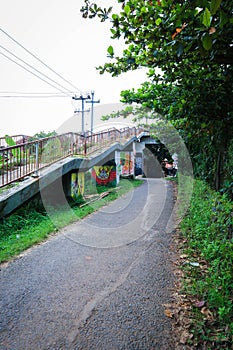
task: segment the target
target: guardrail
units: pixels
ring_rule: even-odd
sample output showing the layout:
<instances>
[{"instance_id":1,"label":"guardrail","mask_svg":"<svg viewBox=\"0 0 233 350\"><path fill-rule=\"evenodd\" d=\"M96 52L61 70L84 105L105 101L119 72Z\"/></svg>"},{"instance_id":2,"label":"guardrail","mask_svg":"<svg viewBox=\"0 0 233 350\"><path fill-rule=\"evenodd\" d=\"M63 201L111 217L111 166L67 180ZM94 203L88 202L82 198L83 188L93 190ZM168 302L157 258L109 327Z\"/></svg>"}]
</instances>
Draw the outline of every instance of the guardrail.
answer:
<instances>
[{"instance_id":1,"label":"guardrail","mask_svg":"<svg viewBox=\"0 0 233 350\"><path fill-rule=\"evenodd\" d=\"M108 146L117 141L119 142L123 142L130 138L139 134L144 129L135 127L131 128L127 127L120 130L113 128L94 134L86 133L83 135L79 133L75 133L71 132L60 135L40 139L29 142L22 143L11 147L4 147L0 149L0 187L3 187L7 185L20 180L27 176L31 175L38 176L38 171L64 158L75 155L86 156L98 150Z\"/></svg>"},{"instance_id":2,"label":"guardrail","mask_svg":"<svg viewBox=\"0 0 233 350\"><path fill-rule=\"evenodd\" d=\"M31 140L31 136L25 135L19 134L21 135L10 135L10 137L16 144L17 145L23 143L25 143L29 141L30 138ZM0 137L0 148L3 148L8 147L7 141L7 137L9 136L3 136L5 137Z\"/></svg>"}]
</instances>

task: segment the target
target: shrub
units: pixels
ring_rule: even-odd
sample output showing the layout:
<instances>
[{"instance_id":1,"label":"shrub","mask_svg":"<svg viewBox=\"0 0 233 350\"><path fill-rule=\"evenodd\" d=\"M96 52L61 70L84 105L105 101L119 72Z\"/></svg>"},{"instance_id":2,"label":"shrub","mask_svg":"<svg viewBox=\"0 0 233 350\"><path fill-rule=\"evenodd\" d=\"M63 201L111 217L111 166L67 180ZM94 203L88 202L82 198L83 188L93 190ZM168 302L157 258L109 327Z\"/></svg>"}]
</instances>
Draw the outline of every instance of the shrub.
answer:
<instances>
[{"instance_id":1,"label":"shrub","mask_svg":"<svg viewBox=\"0 0 233 350\"><path fill-rule=\"evenodd\" d=\"M214 339L215 349L226 348L230 343L230 339L233 332L233 300L232 296L233 284L233 246L232 221L233 217L232 210L233 206L226 194L222 195L213 191L202 181L196 180L193 194L189 211L181 224L181 229L183 234L187 238L189 247L192 256L199 256L202 260L206 261L207 268L205 273L195 272L192 276L191 289L189 285L189 290L193 294L206 301L206 305L215 318L210 322L204 322L205 331L201 332L202 336L208 337L208 326L213 334L213 328L218 329ZM196 334L201 333L196 330Z\"/></svg>"}]
</instances>

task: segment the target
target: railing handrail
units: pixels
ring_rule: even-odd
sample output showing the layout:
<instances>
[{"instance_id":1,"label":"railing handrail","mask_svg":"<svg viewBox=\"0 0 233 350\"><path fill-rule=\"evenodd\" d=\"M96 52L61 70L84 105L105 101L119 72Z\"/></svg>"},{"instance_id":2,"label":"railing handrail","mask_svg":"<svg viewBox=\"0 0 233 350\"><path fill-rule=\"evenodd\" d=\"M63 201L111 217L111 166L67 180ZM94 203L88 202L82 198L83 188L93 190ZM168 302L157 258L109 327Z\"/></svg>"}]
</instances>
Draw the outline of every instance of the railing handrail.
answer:
<instances>
[{"instance_id":1,"label":"railing handrail","mask_svg":"<svg viewBox=\"0 0 233 350\"><path fill-rule=\"evenodd\" d=\"M38 141L46 141L54 139L60 137L68 135L74 135L79 136L85 138L100 135L108 133L110 131L115 131L119 133L121 133L126 130L130 130L135 128L137 127L127 127L119 129L113 127L111 128L102 130L102 131L95 133L93 133L87 136L85 136L85 134L74 132L68 132L56 135L46 137L42 138L35 139L31 141L23 142L25 143L18 144L11 146L4 147L0 149L1 152L18 147L22 147L28 145L36 143L38 143Z\"/></svg>"},{"instance_id":2,"label":"railing handrail","mask_svg":"<svg viewBox=\"0 0 233 350\"><path fill-rule=\"evenodd\" d=\"M18 137L27 138L31 138L31 136L22 134L10 135L6 134L5 136L1 136L0 139L1 140L3 140L7 138L8 137L14 138Z\"/></svg>"},{"instance_id":3,"label":"railing handrail","mask_svg":"<svg viewBox=\"0 0 233 350\"><path fill-rule=\"evenodd\" d=\"M0 188L32 174L38 174L38 171L60 160L72 155L81 155L86 156L96 151L101 147L109 145L113 142L120 141L136 135L137 130L139 134L144 129L136 127L126 127L119 129L112 127L98 132L89 134L87 133L68 132L61 134L36 139L23 143L5 147L0 149L0 180L1 178ZM55 145L48 143L53 140L59 140L61 148L55 144Z\"/></svg>"}]
</instances>

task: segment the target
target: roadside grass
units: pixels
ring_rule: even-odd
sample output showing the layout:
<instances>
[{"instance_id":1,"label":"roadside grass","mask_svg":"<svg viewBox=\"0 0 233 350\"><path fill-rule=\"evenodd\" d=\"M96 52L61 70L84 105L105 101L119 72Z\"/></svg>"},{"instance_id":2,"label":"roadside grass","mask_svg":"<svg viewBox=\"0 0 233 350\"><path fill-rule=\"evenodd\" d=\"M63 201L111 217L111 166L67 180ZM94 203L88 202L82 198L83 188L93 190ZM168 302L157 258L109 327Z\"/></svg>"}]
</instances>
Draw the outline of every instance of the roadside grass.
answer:
<instances>
[{"instance_id":1,"label":"roadside grass","mask_svg":"<svg viewBox=\"0 0 233 350\"><path fill-rule=\"evenodd\" d=\"M206 183L195 179L194 188L189 210L181 223L181 236L183 240L181 257L183 273L184 276L182 293L190 300L190 306L192 310L190 315L191 325L189 330L192 335L189 340L189 342L193 349L232 349L233 339L233 271L233 204L226 195L222 195L210 189Z\"/></svg>"},{"instance_id":2,"label":"roadside grass","mask_svg":"<svg viewBox=\"0 0 233 350\"><path fill-rule=\"evenodd\" d=\"M189 175L185 175L181 173L176 173L178 174L174 177L165 177L165 180L176 184L177 194L176 192L177 200L177 213L176 213L180 220L184 217L189 207L190 202L192 197L194 182L194 178Z\"/></svg>"},{"instance_id":3,"label":"roadside grass","mask_svg":"<svg viewBox=\"0 0 233 350\"><path fill-rule=\"evenodd\" d=\"M47 213L42 204L33 202L28 202L8 217L1 219L0 226L0 263L7 261L18 255L28 248L47 239L49 235L58 231L58 229ZM102 187L98 187L98 193L109 191L111 192L107 196L80 207L85 201L81 196L76 199L78 200L71 200L69 204L72 210L68 211L60 207L56 214L60 229L73 222L81 219L121 196L127 192L143 183L141 180L134 180L122 179L116 188Z\"/></svg>"}]
</instances>

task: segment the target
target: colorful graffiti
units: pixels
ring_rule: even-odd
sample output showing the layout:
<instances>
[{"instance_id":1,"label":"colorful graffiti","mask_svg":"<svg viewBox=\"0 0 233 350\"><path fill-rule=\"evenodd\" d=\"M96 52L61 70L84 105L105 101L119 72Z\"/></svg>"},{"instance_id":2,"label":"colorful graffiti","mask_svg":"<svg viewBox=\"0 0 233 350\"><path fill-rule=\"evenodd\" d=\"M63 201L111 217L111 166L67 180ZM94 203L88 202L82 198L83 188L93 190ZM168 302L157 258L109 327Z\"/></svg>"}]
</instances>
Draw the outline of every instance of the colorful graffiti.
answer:
<instances>
[{"instance_id":1,"label":"colorful graffiti","mask_svg":"<svg viewBox=\"0 0 233 350\"><path fill-rule=\"evenodd\" d=\"M129 151L121 152L116 151L115 158L116 158L117 176L117 182L119 182L119 179L120 175L125 175L123 176L130 175L134 175L134 153Z\"/></svg>"},{"instance_id":2,"label":"colorful graffiti","mask_svg":"<svg viewBox=\"0 0 233 350\"><path fill-rule=\"evenodd\" d=\"M116 168L113 164L112 166L106 165L102 165L104 166L94 166L92 170L92 176L95 180L97 185L101 185L108 186L106 185L115 186L116 184Z\"/></svg>"},{"instance_id":3,"label":"colorful graffiti","mask_svg":"<svg viewBox=\"0 0 233 350\"><path fill-rule=\"evenodd\" d=\"M71 176L71 195L73 198L77 198L79 196L84 194L85 182L85 173L83 172L79 173L72 173Z\"/></svg>"},{"instance_id":4,"label":"colorful graffiti","mask_svg":"<svg viewBox=\"0 0 233 350\"><path fill-rule=\"evenodd\" d=\"M141 175L143 174L142 170L143 166L142 159L142 154L137 155L139 154L137 154L135 158L135 176Z\"/></svg>"},{"instance_id":5,"label":"colorful graffiti","mask_svg":"<svg viewBox=\"0 0 233 350\"><path fill-rule=\"evenodd\" d=\"M121 173L123 175L133 175L134 173L134 159L133 152L121 152L120 155Z\"/></svg>"}]
</instances>

